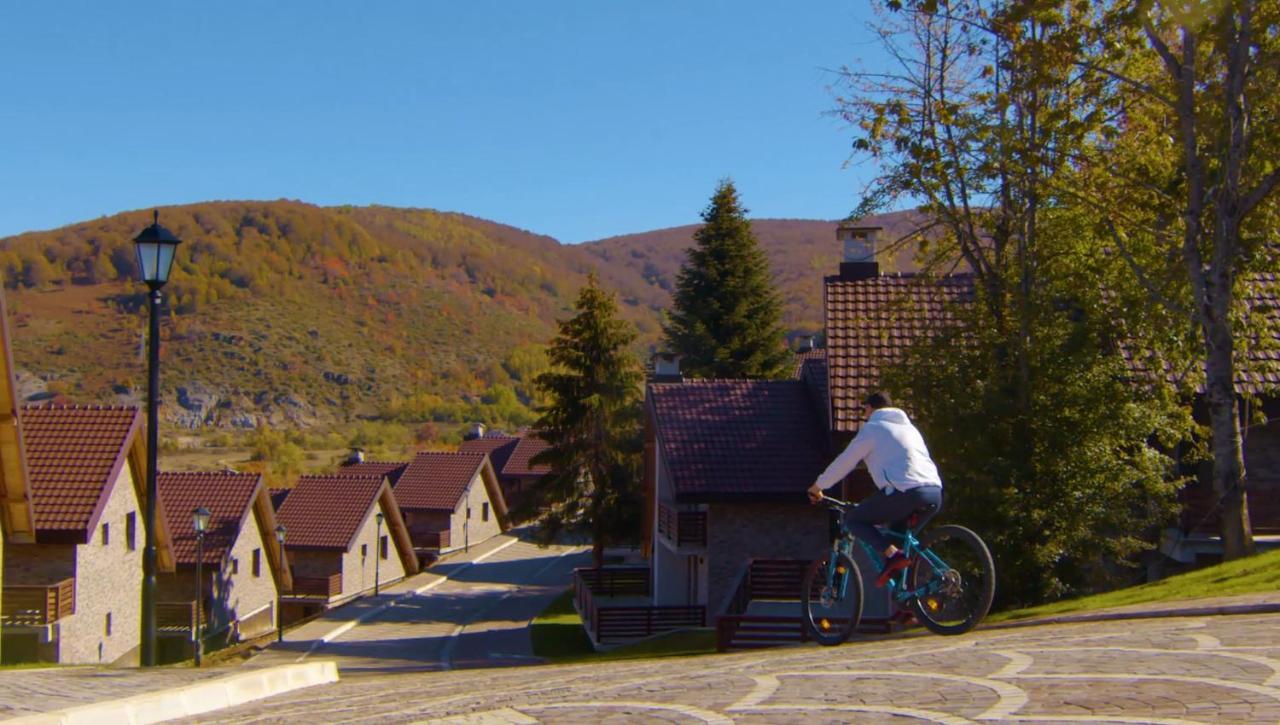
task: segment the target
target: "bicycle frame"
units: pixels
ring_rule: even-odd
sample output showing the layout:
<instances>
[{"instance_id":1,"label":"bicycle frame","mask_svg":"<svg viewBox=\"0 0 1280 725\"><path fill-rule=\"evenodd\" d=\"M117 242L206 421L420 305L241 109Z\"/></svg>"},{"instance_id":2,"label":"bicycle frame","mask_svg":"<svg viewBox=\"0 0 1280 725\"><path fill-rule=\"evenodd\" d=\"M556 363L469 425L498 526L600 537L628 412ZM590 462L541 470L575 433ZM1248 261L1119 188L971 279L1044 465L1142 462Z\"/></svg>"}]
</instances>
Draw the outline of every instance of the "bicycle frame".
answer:
<instances>
[{"instance_id":1,"label":"bicycle frame","mask_svg":"<svg viewBox=\"0 0 1280 725\"><path fill-rule=\"evenodd\" d=\"M928 585L909 590L907 577L914 567L903 569L887 582L887 586L891 596L899 603L905 604L913 599L936 593L941 590L942 574L952 568L929 549L921 547L913 529L908 528L903 532L885 530L885 534L901 542L898 546L908 558L916 556L917 566L927 563L939 576L933 578ZM853 544L855 540L861 546L878 575L884 571L883 556L868 543L853 536L845 524L842 516L840 522L840 534L832 544L833 553L842 553L853 559ZM828 562L828 581L835 581L835 555ZM838 596L842 597L846 594L847 579L841 581ZM847 504L830 498L842 513Z\"/></svg>"}]
</instances>

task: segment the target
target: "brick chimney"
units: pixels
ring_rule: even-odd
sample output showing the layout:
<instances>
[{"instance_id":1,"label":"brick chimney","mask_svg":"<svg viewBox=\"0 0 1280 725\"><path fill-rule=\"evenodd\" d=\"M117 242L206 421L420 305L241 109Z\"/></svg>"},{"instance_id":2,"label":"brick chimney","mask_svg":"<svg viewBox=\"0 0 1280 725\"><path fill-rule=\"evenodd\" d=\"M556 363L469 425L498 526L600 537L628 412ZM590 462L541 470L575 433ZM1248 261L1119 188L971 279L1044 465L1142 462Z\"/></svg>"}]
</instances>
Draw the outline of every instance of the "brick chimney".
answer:
<instances>
[{"instance_id":1,"label":"brick chimney","mask_svg":"<svg viewBox=\"0 0 1280 725\"><path fill-rule=\"evenodd\" d=\"M877 260L877 234L883 227L871 226L860 226L852 222L841 222L837 229L837 238L843 243L843 257L840 266L840 278L847 281L854 281L879 276L880 272Z\"/></svg>"},{"instance_id":2,"label":"brick chimney","mask_svg":"<svg viewBox=\"0 0 1280 725\"><path fill-rule=\"evenodd\" d=\"M680 356L674 353L666 352L658 352L652 356L653 372L649 382L662 383L683 382L683 376L680 370Z\"/></svg>"},{"instance_id":3,"label":"brick chimney","mask_svg":"<svg viewBox=\"0 0 1280 725\"><path fill-rule=\"evenodd\" d=\"M483 438L486 432L486 427L483 423L478 422L473 423L468 433L464 436L464 440L471 440Z\"/></svg>"},{"instance_id":4,"label":"brick chimney","mask_svg":"<svg viewBox=\"0 0 1280 725\"><path fill-rule=\"evenodd\" d=\"M798 342L797 353L802 353L811 351L816 348L815 335L803 335L797 338Z\"/></svg>"},{"instance_id":5,"label":"brick chimney","mask_svg":"<svg viewBox=\"0 0 1280 725\"><path fill-rule=\"evenodd\" d=\"M365 461L365 454L363 449L358 447L353 448L346 461L346 465L354 465L362 463Z\"/></svg>"}]
</instances>

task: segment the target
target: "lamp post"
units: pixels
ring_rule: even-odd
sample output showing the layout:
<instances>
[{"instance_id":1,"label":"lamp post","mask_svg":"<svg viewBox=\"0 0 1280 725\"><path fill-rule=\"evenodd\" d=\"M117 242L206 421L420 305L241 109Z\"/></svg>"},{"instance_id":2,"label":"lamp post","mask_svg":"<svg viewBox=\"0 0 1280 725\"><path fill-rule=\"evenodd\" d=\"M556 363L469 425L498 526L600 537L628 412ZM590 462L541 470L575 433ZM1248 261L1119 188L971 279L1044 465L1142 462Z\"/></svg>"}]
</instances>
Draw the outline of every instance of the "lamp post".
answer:
<instances>
[{"instance_id":1,"label":"lamp post","mask_svg":"<svg viewBox=\"0 0 1280 725\"><path fill-rule=\"evenodd\" d=\"M287 560L284 547L286 535L286 528L280 523L275 529L275 535L279 545L279 571L277 593L277 610L276 614L277 628L277 642L283 642L283 595L281 590L287 565Z\"/></svg>"},{"instance_id":2,"label":"lamp post","mask_svg":"<svg viewBox=\"0 0 1280 725\"><path fill-rule=\"evenodd\" d=\"M379 592L380 566L380 560L382 555L381 528L384 518L384 514L378 511L375 515L376 528L375 545L375 596L378 596Z\"/></svg>"},{"instance_id":3,"label":"lamp post","mask_svg":"<svg viewBox=\"0 0 1280 725\"><path fill-rule=\"evenodd\" d=\"M179 239L168 230L158 224L158 211L154 211L153 224L141 232L134 240L142 280L149 286L149 363L146 494L145 509L145 538L141 609L141 645L140 659L143 666L156 665L156 581L157 559L155 532L156 528L158 424L159 352L159 309L162 299L160 291L168 279Z\"/></svg>"},{"instance_id":4,"label":"lamp post","mask_svg":"<svg viewBox=\"0 0 1280 725\"><path fill-rule=\"evenodd\" d=\"M202 627L203 583L202 576L203 554L203 540L208 527L211 515L210 511L203 507L198 507L192 511L193 525L196 535L197 547L196 570L197 597L194 630L194 660L196 668L202 665Z\"/></svg>"}]
</instances>

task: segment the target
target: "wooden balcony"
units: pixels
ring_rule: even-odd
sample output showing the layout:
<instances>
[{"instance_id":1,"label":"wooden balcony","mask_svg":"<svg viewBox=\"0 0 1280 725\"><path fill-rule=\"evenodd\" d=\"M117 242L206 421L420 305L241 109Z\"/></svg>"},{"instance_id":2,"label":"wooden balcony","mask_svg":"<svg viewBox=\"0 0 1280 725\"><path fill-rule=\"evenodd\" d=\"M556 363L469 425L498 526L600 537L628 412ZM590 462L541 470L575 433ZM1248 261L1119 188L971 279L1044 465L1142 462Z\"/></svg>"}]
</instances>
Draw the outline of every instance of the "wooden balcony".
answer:
<instances>
[{"instance_id":1,"label":"wooden balcony","mask_svg":"<svg viewBox=\"0 0 1280 725\"><path fill-rule=\"evenodd\" d=\"M685 546L706 546L707 540L707 515L705 511L679 511L662 503L658 503L657 526L659 535L666 538L668 542L678 547Z\"/></svg>"},{"instance_id":2,"label":"wooden balcony","mask_svg":"<svg viewBox=\"0 0 1280 725\"><path fill-rule=\"evenodd\" d=\"M177 602L157 602L156 607L156 616L157 628L161 630L190 632L194 632L197 615L196 600ZM208 619L208 612L203 609L200 613L202 625L207 625Z\"/></svg>"},{"instance_id":3,"label":"wooden balcony","mask_svg":"<svg viewBox=\"0 0 1280 725\"><path fill-rule=\"evenodd\" d=\"M292 596L332 598L341 595L343 589L341 572L324 577L313 577L293 576Z\"/></svg>"},{"instance_id":4,"label":"wooden balcony","mask_svg":"<svg viewBox=\"0 0 1280 725\"><path fill-rule=\"evenodd\" d=\"M5 584L0 595L0 621L5 625L48 625L74 613L75 593L75 578L69 578L56 583L45 585L29 585Z\"/></svg>"},{"instance_id":5,"label":"wooden balcony","mask_svg":"<svg viewBox=\"0 0 1280 725\"><path fill-rule=\"evenodd\" d=\"M448 549L451 545L451 532L447 528L446 530L431 532L424 532L419 535L419 541L418 546L428 549Z\"/></svg>"}]
</instances>

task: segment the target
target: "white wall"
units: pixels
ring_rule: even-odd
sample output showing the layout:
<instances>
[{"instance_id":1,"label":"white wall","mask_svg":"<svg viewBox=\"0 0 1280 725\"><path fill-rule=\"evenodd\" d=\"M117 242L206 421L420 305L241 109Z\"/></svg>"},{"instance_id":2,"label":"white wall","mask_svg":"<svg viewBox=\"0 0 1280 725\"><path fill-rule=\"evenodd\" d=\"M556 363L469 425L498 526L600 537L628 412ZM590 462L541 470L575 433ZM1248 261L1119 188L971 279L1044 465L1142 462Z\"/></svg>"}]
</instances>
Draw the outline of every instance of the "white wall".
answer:
<instances>
[{"instance_id":1,"label":"white wall","mask_svg":"<svg viewBox=\"0 0 1280 725\"><path fill-rule=\"evenodd\" d=\"M378 555L377 532L378 527L373 512L380 510L380 504L370 509L351 548L343 556L343 585L342 598L351 597L374 588L375 568L381 585L404 579L405 573L394 539L391 535L385 520L380 528L381 536L387 538L387 558L383 559L375 565L375 559ZM367 556L361 556L362 545L367 547Z\"/></svg>"}]
</instances>

